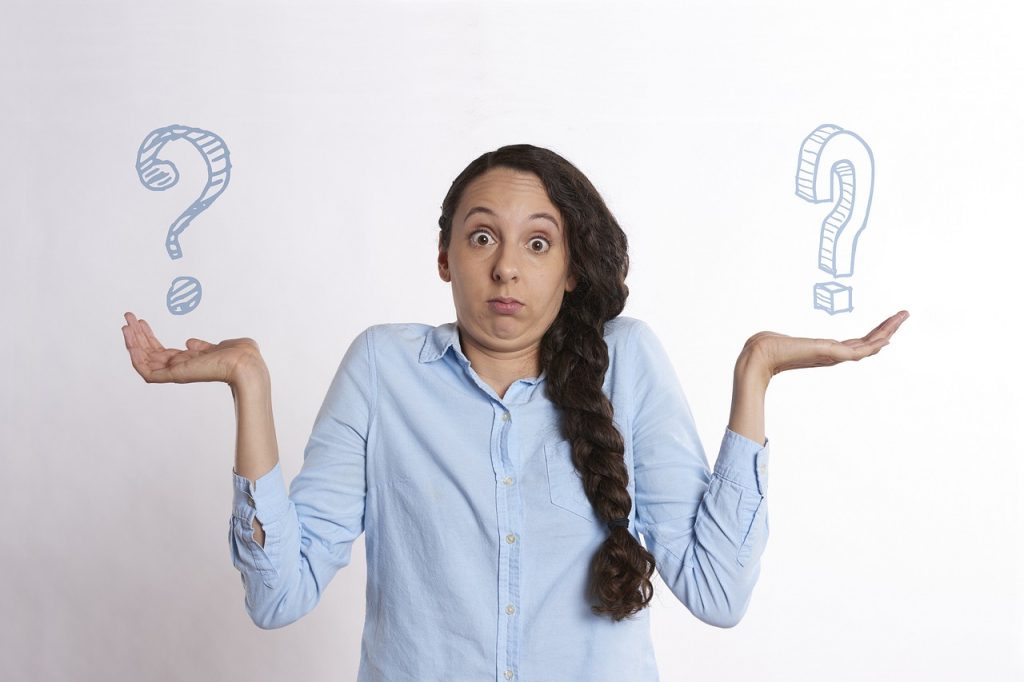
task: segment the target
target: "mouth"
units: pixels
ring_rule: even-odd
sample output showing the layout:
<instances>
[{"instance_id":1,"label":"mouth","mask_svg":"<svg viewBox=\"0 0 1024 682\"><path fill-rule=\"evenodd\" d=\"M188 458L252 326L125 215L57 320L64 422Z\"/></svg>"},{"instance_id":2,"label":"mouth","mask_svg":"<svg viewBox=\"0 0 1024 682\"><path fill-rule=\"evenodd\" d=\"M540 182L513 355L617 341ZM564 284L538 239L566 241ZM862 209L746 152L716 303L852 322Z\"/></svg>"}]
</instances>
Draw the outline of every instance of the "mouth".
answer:
<instances>
[{"instance_id":1,"label":"mouth","mask_svg":"<svg viewBox=\"0 0 1024 682\"><path fill-rule=\"evenodd\" d=\"M488 302L488 307L493 313L504 316L515 316L525 305L516 299L508 297L491 298Z\"/></svg>"}]
</instances>

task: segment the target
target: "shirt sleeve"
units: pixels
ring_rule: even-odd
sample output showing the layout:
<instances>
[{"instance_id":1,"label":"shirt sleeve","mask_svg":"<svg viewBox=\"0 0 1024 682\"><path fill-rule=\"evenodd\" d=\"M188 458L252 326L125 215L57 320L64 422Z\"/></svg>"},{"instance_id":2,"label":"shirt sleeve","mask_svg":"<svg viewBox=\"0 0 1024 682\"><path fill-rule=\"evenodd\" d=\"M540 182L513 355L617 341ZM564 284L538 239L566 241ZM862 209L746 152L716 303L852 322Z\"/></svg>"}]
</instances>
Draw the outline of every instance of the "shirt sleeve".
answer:
<instances>
[{"instance_id":1,"label":"shirt sleeve","mask_svg":"<svg viewBox=\"0 0 1024 682\"><path fill-rule=\"evenodd\" d=\"M229 532L229 549L234 566L239 570L245 593L245 609L255 624L265 629L287 626L312 610L335 573L350 562L352 544L363 531L366 489L365 468L367 439L376 401L376 379L370 328L361 333L353 342L341 361L317 416L305 451L302 469L292 482L290 494L286 494L280 463L254 482L233 472L234 487ZM265 535L263 547L253 539L253 517L260 519Z\"/></svg>"},{"instance_id":2,"label":"shirt sleeve","mask_svg":"<svg viewBox=\"0 0 1024 682\"><path fill-rule=\"evenodd\" d=\"M701 621L723 628L736 626L746 611L760 571L760 559L769 536L766 500L768 440L762 445L726 428L713 472L709 468L690 407L663 346L647 324L639 320L633 332L633 354L637 369L634 377L633 442L636 527L656 561L658 573L677 598Z\"/></svg>"}]
</instances>

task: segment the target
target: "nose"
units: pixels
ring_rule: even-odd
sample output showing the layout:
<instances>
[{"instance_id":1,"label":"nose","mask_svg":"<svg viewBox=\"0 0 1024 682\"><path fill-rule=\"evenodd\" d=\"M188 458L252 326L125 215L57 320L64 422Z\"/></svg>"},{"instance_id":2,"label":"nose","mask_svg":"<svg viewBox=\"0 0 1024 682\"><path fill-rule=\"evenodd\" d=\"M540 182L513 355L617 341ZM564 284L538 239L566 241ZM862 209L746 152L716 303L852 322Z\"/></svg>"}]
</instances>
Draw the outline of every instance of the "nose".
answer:
<instances>
[{"instance_id":1,"label":"nose","mask_svg":"<svg viewBox=\"0 0 1024 682\"><path fill-rule=\"evenodd\" d=\"M495 281L510 281L518 279L518 264L516 260L517 256L515 251L515 247L500 245L496 258L492 275Z\"/></svg>"}]
</instances>

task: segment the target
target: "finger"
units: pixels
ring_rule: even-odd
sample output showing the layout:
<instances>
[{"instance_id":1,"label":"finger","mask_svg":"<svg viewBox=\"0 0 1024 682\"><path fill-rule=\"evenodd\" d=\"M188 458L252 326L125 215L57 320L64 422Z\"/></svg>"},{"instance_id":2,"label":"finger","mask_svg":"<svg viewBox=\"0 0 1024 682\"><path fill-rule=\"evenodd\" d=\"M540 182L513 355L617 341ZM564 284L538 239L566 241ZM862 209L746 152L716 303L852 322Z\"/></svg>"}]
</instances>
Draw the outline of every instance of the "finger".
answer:
<instances>
[{"instance_id":1,"label":"finger","mask_svg":"<svg viewBox=\"0 0 1024 682\"><path fill-rule=\"evenodd\" d=\"M885 346L889 344L888 338L881 338L870 344L865 345L862 349L863 353L862 357L865 357L876 354Z\"/></svg>"},{"instance_id":2,"label":"finger","mask_svg":"<svg viewBox=\"0 0 1024 682\"><path fill-rule=\"evenodd\" d=\"M133 331L128 325L122 328L125 339L126 346L129 352L132 364L136 371L145 379L149 381L151 375L151 371L149 365L147 352L139 345Z\"/></svg>"},{"instance_id":3,"label":"finger","mask_svg":"<svg viewBox=\"0 0 1024 682\"><path fill-rule=\"evenodd\" d=\"M126 347L130 351L133 346L137 346L138 344L134 334L134 330L132 323L133 316L129 313L125 313L124 316L128 324L122 326L122 330Z\"/></svg>"},{"instance_id":4,"label":"finger","mask_svg":"<svg viewBox=\"0 0 1024 682\"><path fill-rule=\"evenodd\" d=\"M148 345L155 350L166 350L162 344L157 340L157 336L150 327L150 323L145 322L144 319L139 319L138 324L141 325L144 331L146 340Z\"/></svg>"},{"instance_id":5,"label":"finger","mask_svg":"<svg viewBox=\"0 0 1024 682\"><path fill-rule=\"evenodd\" d=\"M870 351L865 355L872 355L876 354L884 347L890 343L888 337L882 337L865 347Z\"/></svg>"},{"instance_id":6,"label":"finger","mask_svg":"<svg viewBox=\"0 0 1024 682\"><path fill-rule=\"evenodd\" d=\"M140 375L148 381L167 381L169 377L166 368L169 358L180 352L175 349L165 349L155 338L144 320L140 320L130 313L126 313L125 317L129 324L122 328L125 338L125 342L130 354L133 366Z\"/></svg>"},{"instance_id":7,"label":"finger","mask_svg":"<svg viewBox=\"0 0 1024 682\"><path fill-rule=\"evenodd\" d=\"M864 338L869 340L873 340L879 336L888 333L898 316L898 314L887 318L866 335Z\"/></svg>"},{"instance_id":8,"label":"finger","mask_svg":"<svg viewBox=\"0 0 1024 682\"><path fill-rule=\"evenodd\" d=\"M909 318L909 311L903 310L891 316L886 322L897 328L905 321Z\"/></svg>"},{"instance_id":9,"label":"finger","mask_svg":"<svg viewBox=\"0 0 1024 682\"><path fill-rule=\"evenodd\" d=\"M895 318L892 329L889 335L891 336L897 330L901 327L904 322L908 319L910 315L908 311L902 310L893 317Z\"/></svg>"},{"instance_id":10,"label":"finger","mask_svg":"<svg viewBox=\"0 0 1024 682\"><path fill-rule=\"evenodd\" d=\"M887 342L898 329L909 315L905 315L901 312L889 318L884 325L883 329L878 332L872 341L882 341Z\"/></svg>"},{"instance_id":11,"label":"finger","mask_svg":"<svg viewBox=\"0 0 1024 682\"><path fill-rule=\"evenodd\" d=\"M131 322L127 325L122 327L126 348L128 349L134 365L142 364L149 365L147 360L149 353L143 336L139 330L138 323Z\"/></svg>"},{"instance_id":12,"label":"finger","mask_svg":"<svg viewBox=\"0 0 1024 682\"><path fill-rule=\"evenodd\" d=\"M890 338L904 321L909 317L908 311L900 311L885 320L870 332L862 338L865 342L873 342Z\"/></svg>"},{"instance_id":13,"label":"finger","mask_svg":"<svg viewBox=\"0 0 1024 682\"><path fill-rule=\"evenodd\" d=\"M125 316L128 321L128 326L132 343L135 347L147 352L151 349L151 345L143 327L140 321L135 316L127 312Z\"/></svg>"},{"instance_id":14,"label":"finger","mask_svg":"<svg viewBox=\"0 0 1024 682\"><path fill-rule=\"evenodd\" d=\"M866 340L871 338L885 327L885 326L892 318L890 317L882 322L861 338Z\"/></svg>"},{"instance_id":15,"label":"finger","mask_svg":"<svg viewBox=\"0 0 1024 682\"><path fill-rule=\"evenodd\" d=\"M153 350L152 346L141 321L132 314L128 313L125 316L128 321L128 326L131 333L131 337L133 342L136 347L146 352Z\"/></svg>"}]
</instances>

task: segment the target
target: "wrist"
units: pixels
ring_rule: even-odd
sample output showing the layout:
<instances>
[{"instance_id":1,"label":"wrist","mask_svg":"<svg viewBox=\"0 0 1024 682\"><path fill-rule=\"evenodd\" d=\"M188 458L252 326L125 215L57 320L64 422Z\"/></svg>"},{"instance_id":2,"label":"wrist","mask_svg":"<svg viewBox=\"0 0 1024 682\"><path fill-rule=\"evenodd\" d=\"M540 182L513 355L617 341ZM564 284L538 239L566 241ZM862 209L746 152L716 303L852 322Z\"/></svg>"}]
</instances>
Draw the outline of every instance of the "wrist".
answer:
<instances>
[{"instance_id":1,"label":"wrist","mask_svg":"<svg viewBox=\"0 0 1024 682\"><path fill-rule=\"evenodd\" d=\"M766 389L774 373L757 344L748 343L744 347L737 359L734 369L734 380L763 389Z\"/></svg>"},{"instance_id":2,"label":"wrist","mask_svg":"<svg viewBox=\"0 0 1024 682\"><path fill-rule=\"evenodd\" d=\"M237 364L228 383L231 387L233 393L244 392L250 392L255 389L263 388L269 386L270 380L269 370L260 355L251 355Z\"/></svg>"},{"instance_id":3,"label":"wrist","mask_svg":"<svg viewBox=\"0 0 1024 682\"><path fill-rule=\"evenodd\" d=\"M728 425L730 430L759 444L765 444L764 406L767 387L771 374L766 363L754 352L749 352L745 349L737 360L735 368L730 416Z\"/></svg>"}]
</instances>

